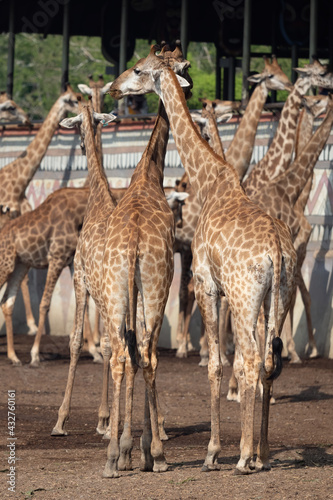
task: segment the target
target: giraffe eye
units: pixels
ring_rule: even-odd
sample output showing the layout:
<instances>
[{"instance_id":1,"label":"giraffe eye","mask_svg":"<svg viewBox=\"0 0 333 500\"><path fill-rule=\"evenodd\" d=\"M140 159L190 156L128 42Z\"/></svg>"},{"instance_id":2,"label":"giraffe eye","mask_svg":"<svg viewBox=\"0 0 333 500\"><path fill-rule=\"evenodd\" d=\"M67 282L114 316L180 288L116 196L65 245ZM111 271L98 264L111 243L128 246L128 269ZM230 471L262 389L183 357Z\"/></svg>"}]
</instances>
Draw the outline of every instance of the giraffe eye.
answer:
<instances>
[{"instance_id":1,"label":"giraffe eye","mask_svg":"<svg viewBox=\"0 0 333 500\"><path fill-rule=\"evenodd\" d=\"M135 74L139 75L141 71L137 68L134 69Z\"/></svg>"}]
</instances>

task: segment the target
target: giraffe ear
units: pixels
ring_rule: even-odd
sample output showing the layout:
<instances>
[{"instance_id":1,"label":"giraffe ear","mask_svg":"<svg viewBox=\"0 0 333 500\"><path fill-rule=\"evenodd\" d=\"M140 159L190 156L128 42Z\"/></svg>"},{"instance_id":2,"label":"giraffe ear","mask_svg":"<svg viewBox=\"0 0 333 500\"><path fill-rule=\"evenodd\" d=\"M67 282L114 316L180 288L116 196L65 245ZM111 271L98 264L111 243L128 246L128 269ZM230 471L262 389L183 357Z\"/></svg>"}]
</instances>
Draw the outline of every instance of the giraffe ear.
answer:
<instances>
[{"instance_id":1,"label":"giraffe ear","mask_svg":"<svg viewBox=\"0 0 333 500\"><path fill-rule=\"evenodd\" d=\"M230 121L230 120L233 116L233 114L231 113L227 113L222 115L221 116L216 118L217 123L224 123Z\"/></svg>"},{"instance_id":2,"label":"giraffe ear","mask_svg":"<svg viewBox=\"0 0 333 500\"><path fill-rule=\"evenodd\" d=\"M91 97L92 93L92 90L88 85L84 84L78 84L78 87L81 93L83 94L90 95Z\"/></svg>"},{"instance_id":3,"label":"giraffe ear","mask_svg":"<svg viewBox=\"0 0 333 500\"><path fill-rule=\"evenodd\" d=\"M107 83L102 89L101 87L101 92L103 95L107 93L109 90L111 86L112 82Z\"/></svg>"},{"instance_id":4,"label":"giraffe ear","mask_svg":"<svg viewBox=\"0 0 333 500\"><path fill-rule=\"evenodd\" d=\"M77 125L82 123L82 113L80 113L80 114L74 117L72 117L64 119L59 123L60 125L61 126L65 128L73 128Z\"/></svg>"},{"instance_id":5,"label":"giraffe ear","mask_svg":"<svg viewBox=\"0 0 333 500\"><path fill-rule=\"evenodd\" d=\"M176 74L177 79L181 87L186 88L190 86L190 83L184 78Z\"/></svg>"},{"instance_id":6,"label":"giraffe ear","mask_svg":"<svg viewBox=\"0 0 333 500\"><path fill-rule=\"evenodd\" d=\"M103 125L107 125L109 123L113 121L117 118L117 116L112 114L111 112L110 114L104 113L98 113L94 112L94 114L93 114L95 122L102 122Z\"/></svg>"},{"instance_id":7,"label":"giraffe ear","mask_svg":"<svg viewBox=\"0 0 333 500\"><path fill-rule=\"evenodd\" d=\"M4 111L5 110L9 111L10 110L14 110L15 108L16 107L12 105L14 104L9 100L2 103L0 103L0 110Z\"/></svg>"}]
</instances>

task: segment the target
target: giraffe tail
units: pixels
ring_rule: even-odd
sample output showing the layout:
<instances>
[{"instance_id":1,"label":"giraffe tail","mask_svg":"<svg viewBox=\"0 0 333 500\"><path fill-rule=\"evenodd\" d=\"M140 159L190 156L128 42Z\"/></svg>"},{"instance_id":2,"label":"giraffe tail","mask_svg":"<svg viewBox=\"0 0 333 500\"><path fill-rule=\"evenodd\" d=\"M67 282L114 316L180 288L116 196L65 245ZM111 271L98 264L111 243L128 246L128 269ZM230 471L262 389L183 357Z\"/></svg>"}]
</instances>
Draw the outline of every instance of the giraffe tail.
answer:
<instances>
[{"instance_id":1,"label":"giraffe tail","mask_svg":"<svg viewBox=\"0 0 333 500\"><path fill-rule=\"evenodd\" d=\"M272 341L272 350L274 366L273 371L267 380L274 380L280 376L282 369L282 355L283 343L279 335L280 331L278 319L279 317L279 302L280 282L281 278L282 258L282 251L280 242L278 239L276 246L275 245L276 250L272 259L273 264L274 276L273 292L274 300L274 316L275 328L274 330L275 336Z\"/></svg>"},{"instance_id":2,"label":"giraffe tail","mask_svg":"<svg viewBox=\"0 0 333 500\"><path fill-rule=\"evenodd\" d=\"M127 256L128 260L128 281L129 303L129 329L125 331L125 341L133 365L137 365L136 354L137 349L136 330L136 319L137 297L138 291L135 282L135 275L137 258L138 242L138 230L136 222L134 220L134 227L128 245L128 252Z\"/></svg>"}]
</instances>

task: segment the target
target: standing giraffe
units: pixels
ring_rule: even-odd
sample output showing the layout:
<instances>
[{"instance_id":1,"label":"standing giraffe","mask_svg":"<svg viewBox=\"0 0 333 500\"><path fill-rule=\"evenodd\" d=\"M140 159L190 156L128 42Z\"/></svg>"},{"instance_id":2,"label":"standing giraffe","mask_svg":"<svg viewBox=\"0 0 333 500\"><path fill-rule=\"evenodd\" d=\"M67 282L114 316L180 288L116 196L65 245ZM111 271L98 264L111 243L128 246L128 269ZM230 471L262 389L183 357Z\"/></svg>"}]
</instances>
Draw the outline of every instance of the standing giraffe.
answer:
<instances>
[{"instance_id":1,"label":"standing giraffe","mask_svg":"<svg viewBox=\"0 0 333 500\"><path fill-rule=\"evenodd\" d=\"M156 348L173 272L173 253L174 219L163 190L163 178L164 162L169 132L169 124L161 103L150 141L132 177L130 186L115 208L115 203L106 189L107 181L92 143L88 107L75 119L69 119L61 124L72 127L79 122L86 146L93 193L89 201L87 214L75 258L75 287L77 299L76 325L71 347L71 362L64 400L59 410L57 423L52 432L53 435L64 435L64 423L68 419L71 395L82 336L82 313L84 308L86 287L94 299L100 311L109 335L104 341L103 354L109 360L112 348L111 368L114 387L108 460L104 472L105 477L118 477L118 470L131 469L131 452L132 444L131 429L133 389L134 377L137 367L131 341L137 343L147 387L146 394L144 433L141 440L142 458L142 469L147 470L162 471L167 469L159 432L160 425L158 421L155 382L157 363ZM120 453L118 445L119 409L119 392L125 370L126 374L126 401L124 431L120 441ZM180 46L172 53L165 48L160 55L177 71L185 73L189 63L182 58ZM108 371L105 367L102 402L99 413L99 428L105 427L109 414L107 402L107 383ZM99 190L105 194L101 204L96 207L95 200L100 200ZM125 322L129 311L129 324L124 332ZM108 206L109 216L100 215ZM149 412L152 429L152 438L149 421ZM124 345L125 338L129 348ZM135 335L137 329L137 342Z\"/></svg>"},{"instance_id":2,"label":"standing giraffe","mask_svg":"<svg viewBox=\"0 0 333 500\"><path fill-rule=\"evenodd\" d=\"M6 92L0 92L0 121L8 122L17 121L23 125L27 126L31 129L33 126L27 114L23 110L23 109L16 104L12 99L10 99Z\"/></svg>"},{"instance_id":3,"label":"standing giraffe","mask_svg":"<svg viewBox=\"0 0 333 500\"><path fill-rule=\"evenodd\" d=\"M312 358L318 354L313 334L310 310L310 296L305 286L301 271L302 264L304 260L306 251L306 245L312 229L304 234L302 228L307 228L308 224L304 215L303 196L304 191L303 186L308 187L309 179L312 183L313 170L320 153L329 136L332 120L332 111L326 118L313 137L311 137L314 118L326 110L328 104L332 102L331 95L326 96L309 96L304 99L307 105L305 119L302 112L297 134L297 154L296 159L290 167L273 181L266 183L265 187L258 192L256 196L250 198L273 217L280 218L292 229L292 236L298 257L297 264L296 282L301 292L308 321L308 330L309 346ZM220 154L222 146L218 146L219 136L214 115L214 107L207 100L202 120L206 119L205 125L205 135L215 147L214 151ZM292 362L300 362L292 337L292 321L290 327L286 329L288 351ZM228 400L239 400L237 382L233 374L229 384ZM221 348L221 356L223 362L223 353L226 347L226 336L224 314L220 314L220 335L221 343L225 340ZM292 320L292 310L295 298L294 296L290 312Z\"/></svg>"},{"instance_id":4,"label":"standing giraffe","mask_svg":"<svg viewBox=\"0 0 333 500\"><path fill-rule=\"evenodd\" d=\"M240 180L244 177L249 165L253 149L257 127L269 90L291 90L292 85L288 78L278 64L276 57L273 54L271 64L265 55L264 59L265 67L261 73L252 76L248 79L257 85L250 99L234 137L225 154L226 160L237 170ZM190 247L201 208L200 204L195 201L195 196L188 185L189 198L184 209L183 220L183 230L176 230L177 249L182 249L181 256L181 266L182 270L179 297L180 307L177 331L178 346L176 357L183 357L187 355L187 348L192 349L189 338L188 327L190 320L194 299L193 286L191 279L191 269L192 257ZM238 109L237 103L230 101L213 100L210 105L214 106L214 115L219 116ZM200 366L206 366L208 362L208 350L205 337L202 333L200 341ZM220 139L216 141L216 148L223 148ZM223 361L225 365L230 364L224 354ZM183 339L187 339L188 347ZM209 100L203 101L207 104Z\"/></svg>"},{"instance_id":5,"label":"standing giraffe","mask_svg":"<svg viewBox=\"0 0 333 500\"><path fill-rule=\"evenodd\" d=\"M46 152L49 144L60 120L66 112L75 112L77 105L77 97L69 85L65 92L61 94L51 109L46 119L34 138L23 153L16 159L4 167L0 171L0 229L11 219L22 213L31 212L31 207L25 195L26 188L39 167L40 163ZM37 328L31 308L28 286L28 277L26 276L22 282L22 291L29 331L28 333L32 335L36 334Z\"/></svg>"},{"instance_id":6,"label":"standing giraffe","mask_svg":"<svg viewBox=\"0 0 333 500\"><path fill-rule=\"evenodd\" d=\"M180 253L181 261L181 274L179 294L179 310L177 330L177 337L178 347L176 353L176 357L182 358L187 357L187 353L193 349L189 333L189 326L194 300L194 292L191 268L192 260L192 256L191 245L199 216L201 210L201 206L196 197L195 193L192 189L188 180L187 174L185 173L179 183L178 190L185 190L189 195L183 210L183 223L181 228L176 228L175 251ZM202 328L202 333L200 341L201 348L200 355L201 359L199 365L206 366L208 362L208 350ZM222 106L220 102L220 112L223 110L224 115L234 111L237 104L231 101L225 101ZM203 119L202 114L198 117L191 115L193 119L203 125ZM202 99L204 107L208 100ZM220 140L221 154L223 154L223 148ZM229 364L227 358L224 359L225 364Z\"/></svg>"},{"instance_id":7,"label":"standing giraffe","mask_svg":"<svg viewBox=\"0 0 333 500\"><path fill-rule=\"evenodd\" d=\"M89 86L85 84L78 84L78 87L81 93L90 96L92 100L92 104L93 108L96 113L101 113L104 105L104 97L106 93L110 88L111 82L105 84L103 75L99 75L99 79L95 82L92 75L88 75L89 82ZM95 135L95 142L98 155L103 166L102 134L102 122L97 124ZM93 336L95 344L98 344L100 340L100 317L98 309L95 307L95 314ZM87 306L85 312L85 324L84 329L90 338L91 333L89 317L89 298L87 301ZM89 172L84 185L85 186L89 186Z\"/></svg>"},{"instance_id":8,"label":"standing giraffe","mask_svg":"<svg viewBox=\"0 0 333 500\"><path fill-rule=\"evenodd\" d=\"M295 284L296 255L287 226L266 214L248 199L240 185L236 171L215 154L206 142L202 139L191 118L179 82L186 86L187 82L174 74L155 54L158 47L154 46L147 57L138 62L114 81L110 90L111 96L118 99L130 94L140 94L155 92L163 101L170 123L171 130L183 165L203 207L199 219L192 245L195 294L206 327L209 350L208 376L211 387L211 437L203 470L218 469L217 459L220 449L220 388L222 375L217 322L217 301L220 294L225 294L234 317L236 328L236 352L235 370L240 386L242 436L240 445L241 455L235 470L241 474L247 473L254 467L258 470L270 470L268 441L267 437L270 391L273 381L281 372L281 355L282 343L279 337L290 303ZM263 384L262 423L256 463L253 462L253 440L255 392L260 373ZM254 334L261 303L265 307L266 346L258 346Z\"/></svg>"}]
</instances>

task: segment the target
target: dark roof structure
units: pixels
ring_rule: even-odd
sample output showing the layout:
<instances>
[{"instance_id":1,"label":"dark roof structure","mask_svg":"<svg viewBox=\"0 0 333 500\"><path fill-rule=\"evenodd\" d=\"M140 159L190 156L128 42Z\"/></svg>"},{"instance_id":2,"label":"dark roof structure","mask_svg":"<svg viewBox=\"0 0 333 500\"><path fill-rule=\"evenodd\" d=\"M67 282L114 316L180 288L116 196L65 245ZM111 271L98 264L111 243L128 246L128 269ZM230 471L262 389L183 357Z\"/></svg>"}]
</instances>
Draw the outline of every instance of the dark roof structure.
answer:
<instances>
[{"instance_id":1,"label":"dark roof structure","mask_svg":"<svg viewBox=\"0 0 333 500\"><path fill-rule=\"evenodd\" d=\"M212 42L216 45L218 56L217 65L233 69L233 58L251 57L250 45L269 46L277 57L293 58L295 63L299 57L310 59L312 54L322 59L333 61L333 0L248 0L208 0L204 1L176 0L95 0L89 4L80 0L3 0L1 4L0 31L15 34L21 32L47 34L61 34L69 41L71 35L100 36L103 55L109 62L120 65L119 69L123 70L124 60L129 60L133 53L136 39L141 38L159 42L163 40L171 43L180 37L184 46L190 41ZM66 67L66 54L62 61ZM126 48L121 46L126 40ZM244 55L244 46L248 53ZM227 62L221 63L223 57Z\"/></svg>"}]
</instances>

